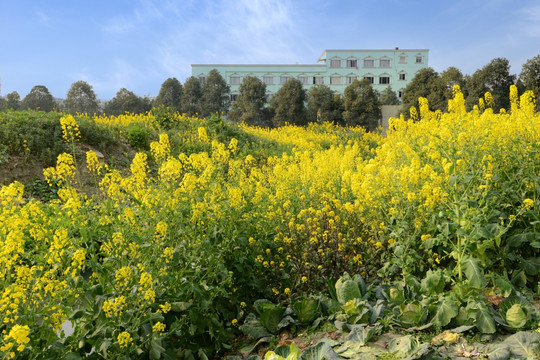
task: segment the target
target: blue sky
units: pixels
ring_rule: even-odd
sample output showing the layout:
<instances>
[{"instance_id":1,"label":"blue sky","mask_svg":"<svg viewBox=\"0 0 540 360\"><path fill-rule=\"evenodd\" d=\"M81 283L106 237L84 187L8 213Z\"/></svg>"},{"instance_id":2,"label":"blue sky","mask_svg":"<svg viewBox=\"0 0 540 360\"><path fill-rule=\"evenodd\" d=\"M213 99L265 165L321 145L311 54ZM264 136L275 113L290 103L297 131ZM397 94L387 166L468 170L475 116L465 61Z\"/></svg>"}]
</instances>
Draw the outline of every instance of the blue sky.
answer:
<instances>
[{"instance_id":1,"label":"blue sky","mask_svg":"<svg viewBox=\"0 0 540 360\"><path fill-rule=\"evenodd\" d=\"M398 47L430 49L429 65L440 72L450 66L457 66L464 74L470 74L496 57L505 57L510 61L512 73L520 74L522 63L540 53L540 0L428 0L351 0L333 1L311 0L162 0L0 0L0 76L3 95L16 90L23 98L34 85L45 85L55 97L64 97L73 81L84 80L91 84L100 99L109 100L122 86L140 95L156 96L163 81L170 77L176 77L183 83L191 74L190 63L239 63L314 64L325 49L382 49Z\"/></svg>"}]
</instances>

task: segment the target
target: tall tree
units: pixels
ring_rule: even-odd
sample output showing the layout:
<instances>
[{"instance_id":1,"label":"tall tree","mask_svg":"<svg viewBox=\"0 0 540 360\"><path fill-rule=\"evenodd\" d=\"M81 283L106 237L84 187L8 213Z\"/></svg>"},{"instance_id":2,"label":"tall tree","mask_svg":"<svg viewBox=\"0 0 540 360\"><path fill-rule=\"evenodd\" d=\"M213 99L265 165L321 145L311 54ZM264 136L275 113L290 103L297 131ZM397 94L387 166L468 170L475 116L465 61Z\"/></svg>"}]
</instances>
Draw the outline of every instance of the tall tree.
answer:
<instances>
[{"instance_id":1,"label":"tall tree","mask_svg":"<svg viewBox=\"0 0 540 360\"><path fill-rule=\"evenodd\" d=\"M93 114L98 112L99 108L96 95L91 85L86 82L81 80L73 83L67 93L65 102L64 104L67 111L72 114L78 113L82 113Z\"/></svg>"},{"instance_id":2,"label":"tall tree","mask_svg":"<svg viewBox=\"0 0 540 360\"><path fill-rule=\"evenodd\" d=\"M143 113L147 111L151 110L151 104L150 100L146 97L143 98L138 96L132 92L124 88L122 88L117 92L115 97L105 104L105 113L109 115L119 115L127 112L136 114Z\"/></svg>"},{"instance_id":3,"label":"tall tree","mask_svg":"<svg viewBox=\"0 0 540 360\"><path fill-rule=\"evenodd\" d=\"M199 103L201 98L202 92L200 81L196 77L192 76L185 81L181 101L181 107L183 112L184 112L189 116L195 116L199 111Z\"/></svg>"},{"instance_id":4,"label":"tall tree","mask_svg":"<svg viewBox=\"0 0 540 360\"><path fill-rule=\"evenodd\" d=\"M204 118L212 114L216 113L220 114L228 111L230 104L230 89L225 80L221 75L218 70L212 68L202 86L202 94L199 105L200 113Z\"/></svg>"},{"instance_id":5,"label":"tall tree","mask_svg":"<svg viewBox=\"0 0 540 360\"><path fill-rule=\"evenodd\" d=\"M532 90L535 94L537 100L537 104L540 105L540 55L538 55L528 60L522 65L522 70L519 76L524 85L526 90Z\"/></svg>"},{"instance_id":6,"label":"tall tree","mask_svg":"<svg viewBox=\"0 0 540 360\"><path fill-rule=\"evenodd\" d=\"M345 110L343 116L345 123L349 126L361 126L370 131L375 130L378 126L382 115L378 95L377 93L370 84L368 80L365 79L361 81L356 80L345 88L344 97L344 106Z\"/></svg>"},{"instance_id":7,"label":"tall tree","mask_svg":"<svg viewBox=\"0 0 540 360\"><path fill-rule=\"evenodd\" d=\"M0 97L0 111L4 111L8 109L7 106L7 100L2 97Z\"/></svg>"},{"instance_id":8,"label":"tall tree","mask_svg":"<svg viewBox=\"0 0 540 360\"><path fill-rule=\"evenodd\" d=\"M243 80L239 87L239 93L237 101L233 102L231 110L228 115L229 119L236 122L243 122L250 125L259 126L268 126L265 115L266 95L266 85L258 77L250 76L243 77Z\"/></svg>"},{"instance_id":9,"label":"tall tree","mask_svg":"<svg viewBox=\"0 0 540 360\"><path fill-rule=\"evenodd\" d=\"M22 102L22 108L27 109L38 109L42 111L52 111L56 105L53 97L46 86L40 85L35 85L31 90L25 97Z\"/></svg>"},{"instance_id":10,"label":"tall tree","mask_svg":"<svg viewBox=\"0 0 540 360\"><path fill-rule=\"evenodd\" d=\"M274 126L282 126L287 123L302 126L307 124L307 115L305 106L306 96L306 92L303 87L301 82L295 78L291 78L280 88L271 101L271 107L274 112L273 122Z\"/></svg>"},{"instance_id":11,"label":"tall tree","mask_svg":"<svg viewBox=\"0 0 540 360\"><path fill-rule=\"evenodd\" d=\"M454 85L459 85L465 97L467 96L466 92L465 79L462 73L458 68L454 67L449 67L441 73L440 77L445 88L445 99L448 100L452 98L452 90Z\"/></svg>"},{"instance_id":12,"label":"tall tree","mask_svg":"<svg viewBox=\"0 0 540 360\"><path fill-rule=\"evenodd\" d=\"M182 108L181 103L183 90L182 85L178 79L174 78L169 78L165 80L161 86L160 91L158 95L154 101L154 106L164 106L176 111L180 112Z\"/></svg>"},{"instance_id":13,"label":"tall tree","mask_svg":"<svg viewBox=\"0 0 540 360\"><path fill-rule=\"evenodd\" d=\"M21 107L21 98L17 91L14 91L6 95L7 104L7 108L10 109L15 110L19 110Z\"/></svg>"},{"instance_id":14,"label":"tall tree","mask_svg":"<svg viewBox=\"0 0 540 360\"><path fill-rule=\"evenodd\" d=\"M324 122L331 122L337 124L343 124L343 119L342 115L343 109L343 102L341 96L333 91L329 86L321 84L315 84L307 91L307 107L308 121L321 123Z\"/></svg>"},{"instance_id":15,"label":"tall tree","mask_svg":"<svg viewBox=\"0 0 540 360\"><path fill-rule=\"evenodd\" d=\"M441 110L443 111L447 109L447 102L445 98L445 91L446 89L440 76L435 70L429 67L419 70L415 76L403 91L402 101L403 105L401 111L408 118L410 108L414 106L418 110L418 97L425 97L428 101L430 110Z\"/></svg>"},{"instance_id":16,"label":"tall tree","mask_svg":"<svg viewBox=\"0 0 540 360\"><path fill-rule=\"evenodd\" d=\"M392 90L391 86L388 86L386 89L381 92L379 96L379 100L381 105L397 105L401 104L401 102L398 97L396 93Z\"/></svg>"},{"instance_id":17,"label":"tall tree","mask_svg":"<svg viewBox=\"0 0 540 360\"><path fill-rule=\"evenodd\" d=\"M468 95L466 100L468 108L472 108L473 104L477 104L479 98L483 97L485 92L488 91L493 95L495 110L502 108L509 109L510 102L509 97L510 86L515 83L516 77L510 74L510 68L509 61L504 58L495 58L482 68L474 72L467 82L467 87Z\"/></svg>"}]
</instances>

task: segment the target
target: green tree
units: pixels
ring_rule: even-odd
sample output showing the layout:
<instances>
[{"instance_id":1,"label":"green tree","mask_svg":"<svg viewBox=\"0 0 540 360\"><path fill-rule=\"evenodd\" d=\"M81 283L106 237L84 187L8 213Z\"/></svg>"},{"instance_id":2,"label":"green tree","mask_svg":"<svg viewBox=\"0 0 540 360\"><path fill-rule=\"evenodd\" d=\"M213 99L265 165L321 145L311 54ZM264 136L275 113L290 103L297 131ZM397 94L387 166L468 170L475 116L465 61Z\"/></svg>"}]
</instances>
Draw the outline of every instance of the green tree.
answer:
<instances>
[{"instance_id":1,"label":"green tree","mask_svg":"<svg viewBox=\"0 0 540 360\"><path fill-rule=\"evenodd\" d=\"M440 77L445 88L445 99L448 100L452 98L452 90L454 85L459 85L465 97L467 96L466 92L465 79L463 74L458 68L454 67L449 67L441 73Z\"/></svg>"},{"instance_id":2,"label":"green tree","mask_svg":"<svg viewBox=\"0 0 540 360\"><path fill-rule=\"evenodd\" d=\"M96 95L91 85L86 82L81 80L73 83L67 93L65 103L65 107L67 111L72 114L79 113L86 113L91 115L98 112L99 108Z\"/></svg>"},{"instance_id":3,"label":"green tree","mask_svg":"<svg viewBox=\"0 0 540 360\"><path fill-rule=\"evenodd\" d=\"M367 131L372 131L376 129L382 116L378 93L372 87L368 80L365 79L361 81L356 80L351 84L346 87L344 94L344 109L343 118L347 126L363 126Z\"/></svg>"},{"instance_id":4,"label":"green tree","mask_svg":"<svg viewBox=\"0 0 540 360\"><path fill-rule=\"evenodd\" d=\"M331 90L327 85L318 84L312 86L307 93L307 107L308 121L321 123L324 122L331 122L337 124L343 124L343 119L342 115L343 109L343 101L340 95Z\"/></svg>"},{"instance_id":5,"label":"green tree","mask_svg":"<svg viewBox=\"0 0 540 360\"><path fill-rule=\"evenodd\" d=\"M419 70L415 76L403 91L402 101L403 105L401 111L408 118L410 108L414 106L418 110L418 97L425 97L428 101L430 110L441 110L443 111L447 109L447 102L445 98L445 86L439 74L433 68L426 68Z\"/></svg>"},{"instance_id":6,"label":"green tree","mask_svg":"<svg viewBox=\"0 0 540 360\"><path fill-rule=\"evenodd\" d=\"M6 105L8 109L17 110L21 109L21 98L18 92L14 91L6 95L7 105Z\"/></svg>"},{"instance_id":7,"label":"green tree","mask_svg":"<svg viewBox=\"0 0 540 360\"><path fill-rule=\"evenodd\" d=\"M7 100L2 97L0 97L0 111L4 111L7 110Z\"/></svg>"},{"instance_id":8,"label":"green tree","mask_svg":"<svg viewBox=\"0 0 540 360\"><path fill-rule=\"evenodd\" d=\"M307 124L307 115L305 106L306 96L306 92L303 87L301 82L297 79L291 78L279 89L271 101L271 108L274 113L273 122L274 126L282 126L287 123L295 125L302 126Z\"/></svg>"},{"instance_id":9,"label":"green tree","mask_svg":"<svg viewBox=\"0 0 540 360\"><path fill-rule=\"evenodd\" d=\"M535 94L537 102L540 106L540 54L530 59L529 59L523 64L521 74L520 72L519 78L523 83L526 90L532 90Z\"/></svg>"},{"instance_id":10,"label":"green tree","mask_svg":"<svg viewBox=\"0 0 540 360\"><path fill-rule=\"evenodd\" d=\"M398 97L396 93L392 90L391 86L389 86L379 94L379 101L381 105L397 105L401 104L401 102Z\"/></svg>"},{"instance_id":11,"label":"green tree","mask_svg":"<svg viewBox=\"0 0 540 360\"><path fill-rule=\"evenodd\" d=\"M109 115L118 115L123 114L126 112L137 114L144 113L148 111L152 108L150 100L146 97L143 98L138 96L132 92L124 88L122 88L117 92L115 97L105 104L105 113Z\"/></svg>"},{"instance_id":12,"label":"green tree","mask_svg":"<svg viewBox=\"0 0 540 360\"><path fill-rule=\"evenodd\" d=\"M510 102L509 99L509 90L511 85L515 83L516 76L510 74L510 68L509 61L504 58L495 58L482 68L474 72L471 77L467 79L467 89L468 95L466 99L467 106L470 110L474 105L478 103L478 99L484 96L485 92L489 91L493 97L495 105L495 110L502 108L509 109Z\"/></svg>"},{"instance_id":13,"label":"green tree","mask_svg":"<svg viewBox=\"0 0 540 360\"><path fill-rule=\"evenodd\" d=\"M199 104L200 113L204 118L212 114L216 113L220 114L228 111L230 104L230 89L225 80L221 75L218 70L212 68L202 86L202 93Z\"/></svg>"},{"instance_id":14,"label":"green tree","mask_svg":"<svg viewBox=\"0 0 540 360\"><path fill-rule=\"evenodd\" d=\"M258 77L250 76L245 76L242 81L239 88L239 93L237 101L233 102L231 110L228 115L229 119L236 122L244 122L247 124L257 126L269 126L265 112L266 98L266 85Z\"/></svg>"},{"instance_id":15,"label":"green tree","mask_svg":"<svg viewBox=\"0 0 540 360\"><path fill-rule=\"evenodd\" d=\"M55 102L51 94L46 86L40 85L35 85L31 90L25 97L22 102L22 109L38 109L42 111L52 111L55 107Z\"/></svg>"},{"instance_id":16,"label":"green tree","mask_svg":"<svg viewBox=\"0 0 540 360\"><path fill-rule=\"evenodd\" d=\"M189 116L195 116L199 111L199 105L202 94L202 90L200 82L196 77L192 76L185 81L181 101L181 107L183 111Z\"/></svg>"},{"instance_id":17,"label":"green tree","mask_svg":"<svg viewBox=\"0 0 540 360\"><path fill-rule=\"evenodd\" d=\"M165 80L161 86L160 91L154 102L154 106L162 106L167 107L175 111L181 112L182 106L181 106L183 87L179 80L175 78L169 78Z\"/></svg>"}]
</instances>

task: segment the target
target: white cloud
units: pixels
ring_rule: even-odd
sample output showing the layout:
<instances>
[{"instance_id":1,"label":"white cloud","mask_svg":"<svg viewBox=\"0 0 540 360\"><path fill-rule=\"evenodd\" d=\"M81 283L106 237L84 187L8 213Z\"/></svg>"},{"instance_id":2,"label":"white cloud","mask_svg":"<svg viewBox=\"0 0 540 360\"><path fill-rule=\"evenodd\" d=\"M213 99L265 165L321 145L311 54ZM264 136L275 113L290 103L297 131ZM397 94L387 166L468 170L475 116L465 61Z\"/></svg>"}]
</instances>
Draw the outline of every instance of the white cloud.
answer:
<instances>
[{"instance_id":1,"label":"white cloud","mask_svg":"<svg viewBox=\"0 0 540 360\"><path fill-rule=\"evenodd\" d=\"M519 14L525 20L520 24L516 24L520 31L531 37L540 38L540 5L536 5L534 6L530 6L520 9Z\"/></svg>"},{"instance_id":2,"label":"white cloud","mask_svg":"<svg viewBox=\"0 0 540 360\"><path fill-rule=\"evenodd\" d=\"M234 2L223 0L201 2L196 4L176 4L174 14L175 18L170 20L168 33L158 45L156 52L156 61L166 74L180 74L185 77L190 76L190 63L292 63L304 52L303 47L297 45L303 43L293 15L295 11L287 0L241 0Z\"/></svg>"}]
</instances>

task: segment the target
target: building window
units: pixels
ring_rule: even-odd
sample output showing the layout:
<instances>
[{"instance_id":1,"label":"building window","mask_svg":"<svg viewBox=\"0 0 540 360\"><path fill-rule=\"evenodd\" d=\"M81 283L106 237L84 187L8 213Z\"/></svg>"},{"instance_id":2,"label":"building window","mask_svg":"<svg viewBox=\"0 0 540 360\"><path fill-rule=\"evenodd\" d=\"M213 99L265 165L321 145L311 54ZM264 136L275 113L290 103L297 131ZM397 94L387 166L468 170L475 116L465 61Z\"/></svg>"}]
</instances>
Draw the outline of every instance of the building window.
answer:
<instances>
[{"instance_id":1,"label":"building window","mask_svg":"<svg viewBox=\"0 0 540 360\"><path fill-rule=\"evenodd\" d=\"M308 85L309 83L309 78L306 76L298 76L298 80L300 81L302 85Z\"/></svg>"},{"instance_id":2,"label":"building window","mask_svg":"<svg viewBox=\"0 0 540 360\"><path fill-rule=\"evenodd\" d=\"M239 85L240 83L240 76L230 76L230 85Z\"/></svg>"},{"instance_id":3,"label":"building window","mask_svg":"<svg viewBox=\"0 0 540 360\"><path fill-rule=\"evenodd\" d=\"M416 56L416 63L422 63L423 61L423 57L421 56Z\"/></svg>"},{"instance_id":4,"label":"building window","mask_svg":"<svg viewBox=\"0 0 540 360\"><path fill-rule=\"evenodd\" d=\"M274 84L274 80L273 76L263 76L263 83L267 85L272 85Z\"/></svg>"},{"instance_id":5,"label":"building window","mask_svg":"<svg viewBox=\"0 0 540 360\"><path fill-rule=\"evenodd\" d=\"M204 76L199 76L199 81L201 84L202 85L203 85L206 79L206 77Z\"/></svg>"},{"instance_id":6,"label":"building window","mask_svg":"<svg viewBox=\"0 0 540 360\"><path fill-rule=\"evenodd\" d=\"M374 66L375 61L372 59L364 59L363 63L363 67L368 68L373 68Z\"/></svg>"},{"instance_id":7,"label":"building window","mask_svg":"<svg viewBox=\"0 0 540 360\"><path fill-rule=\"evenodd\" d=\"M358 66L357 64L357 60L347 60L347 68L357 68Z\"/></svg>"},{"instance_id":8,"label":"building window","mask_svg":"<svg viewBox=\"0 0 540 360\"><path fill-rule=\"evenodd\" d=\"M313 79L313 84L324 84L324 77L322 76L314 76Z\"/></svg>"},{"instance_id":9,"label":"building window","mask_svg":"<svg viewBox=\"0 0 540 360\"><path fill-rule=\"evenodd\" d=\"M380 78L379 76L379 84L390 84L390 77L385 76L381 76Z\"/></svg>"},{"instance_id":10,"label":"building window","mask_svg":"<svg viewBox=\"0 0 540 360\"><path fill-rule=\"evenodd\" d=\"M405 55L401 55L399 58L399 63L404 64L408 63L407 62L407 57Z\"/></svg>"},{"instance_id":11,"label":"building window","mask_svg":"<svg viewBox=\"0 0 540 360\"><path fill-rule=\"evenodd\" d=\"M286 83L286 82L290 80L290 76L280 76L280 84L282 85Z\"/></svg>"},{"instance_id":12,"label":"building window","mask_svg":"<svg viewBox=\"0 0 540 360\"><path fill-rule=\"evenodd\" d=\"M334 76L330 77L330 84L333 85L341 85L342 81L342 78L339 76Z\"/></svg>"},{"instance_id":13,"label":"building window","mask_svg":"<svg viewBox=\"0 0 540 360\"><path fill-rule=\"evenodd\" d=\"M381 59L380 62L380 67L383 68L389 68L390 66L390 60L388 59Z\"/></svg>"},{"instance_id":14,"label":"building window","mask_svg":"<svg viewBox=\"0 0 540 360\"><path fill-rule=\"evenodd\" d=\"M364 78L366 81L367 79L370 84L374 84L374 77L370 76L368 76L364 77Z\"/></svg>"},{"instance_id":15,"label":"building window","mask_svg":"<svg viewBox=\"0 0 540 360\"><path fill-rule=\"evenodd\" d=\"M406 80L406 74L404 73L400 73L399 76L399 80Z\"/></svg>"},{"instance_id":16,"label":"building window","mask_svg":"<svg viewBox=\"0 0 540 360\"><path fill-rule=\"evenodd\" d=\"M230 97L231 102L237 101L238 97L238 94L231 94Z\"/></svg>"},{"instance_id":17,"label":"building window","mask_svg":"<svg viewBox=\"0 0 540 360\"><path fill-rule=\"evenodd\" d=\"M404 91L400 90L398 92L398 97L401 98L402 98L403 94L403 92Z\"/></svg>"},{"instance_id":18,"label":"building window","mask_svg":"<svg viewBox=\"0 0 540 360\"><path fill-rule=\"evenodd\" d=\"M330 67L333 68L341 68L341 60L331 60L330 63Z\"/></svg>"},{"instance_id":19,"label":"building window","mask_svg":"<svg viewBox=\"0 0 540 360\"><path fill-rule=\"evenodd\" d=\"M356 79L357 81L357 76L348 76L346 82L347 80L347 84L352 84Z\"/></svg>"}]
</instances>

